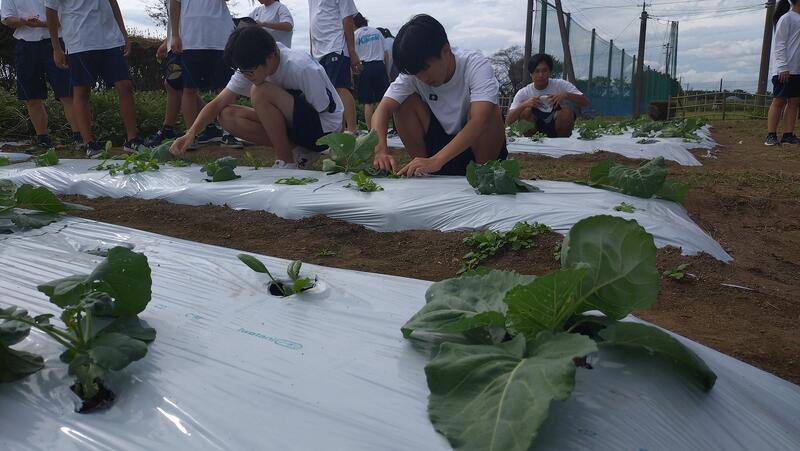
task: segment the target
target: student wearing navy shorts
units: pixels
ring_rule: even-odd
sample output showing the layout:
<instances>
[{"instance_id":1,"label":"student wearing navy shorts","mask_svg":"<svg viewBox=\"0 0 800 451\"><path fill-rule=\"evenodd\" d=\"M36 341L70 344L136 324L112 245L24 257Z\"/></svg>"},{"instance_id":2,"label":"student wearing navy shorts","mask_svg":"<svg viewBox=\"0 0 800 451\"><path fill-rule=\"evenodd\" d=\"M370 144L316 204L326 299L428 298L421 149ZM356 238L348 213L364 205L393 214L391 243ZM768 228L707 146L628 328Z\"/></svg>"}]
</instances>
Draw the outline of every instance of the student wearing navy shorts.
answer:
<instances>
[{"instance_id":1,"label":"student wearing navy shorts","mask_svg":"<svg viewBox=\"0 0 800 451\"><path fill-rule=\"evenodd\" d=\"M356 50L361 59L363 67L358 75L357 90L357 100L364 105L365 115L365 122L368 130L372 129L371 122L374 111L389 86L389 81L386 67L388 62L388 54L385 50L383 34L378 30L368 26L368 20L360 12L354 16Z\"/></svg>"}]
</instances>

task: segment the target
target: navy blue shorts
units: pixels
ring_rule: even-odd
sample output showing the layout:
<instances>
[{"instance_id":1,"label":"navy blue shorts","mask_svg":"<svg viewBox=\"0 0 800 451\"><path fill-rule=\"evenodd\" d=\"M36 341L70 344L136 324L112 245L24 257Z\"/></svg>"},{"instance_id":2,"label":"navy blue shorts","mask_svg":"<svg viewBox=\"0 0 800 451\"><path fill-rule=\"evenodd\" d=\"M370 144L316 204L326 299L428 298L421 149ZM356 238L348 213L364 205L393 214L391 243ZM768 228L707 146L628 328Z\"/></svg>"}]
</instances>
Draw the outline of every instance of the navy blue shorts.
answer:
<instances>
[{"instance_id":1,"label":"navy blue shorts","mask_svg":"<svg viewBox=\"0 0 800 451\"><path fill-rule=\"evenodd\" d=\"M436 116L430 111L430 123L425 135L424 140L429 158L437 153L453 140L456 136L447 134ZM472 148L468 148L460 154L445 164L435 175L456 175L465 176L467 167L470 161L477 161ZM504 139L501 149L496 159L501 160L507 159L508 153L506 140Z\"/></svg>"},{"instance_id":2,"label":"navy blue shorts","mask_svg":"<svg viewBox=\"0 0 800 451\"><path fill-rule=\"evenodd\" d=\"M16 76L17 96L19 100L45 100L48 95L46 80L54 91L55 98L72 97L72 89L69 70L61 69L56 66L53 59L53 50L50 39L40 41L32 42L17 40L15 47Z\"/></svg>"},{"instance_id":3,"label":"navy blue shorts","mask_svg":"<svg viewBox=\"0 0 800 451\"><path fill-rule=\"evenodd\" d=\"M389 86L389 81L387 71L383 61L372 61L363 63L363 70L357 75L357 98L360 103L367 104L372 104L380 102Z\"/></svg>"},{"instance_id":4,"label":"navy blue shorts","mask_svg":"<svg viewBox=\"0 0 800 451\"><path fill-rule=\"evenodd\" d=\"M321 58L319 62L322 65L334 87L338 89L353 89L350 61L350 58L342 53L329 53Z\"/></svg>"},{"instance_id":5,"label":"navy blue shorts","mask_svg":"<svg viewBox=\"0 0 800 451\"><path fill-rule=\"evenodd\" d=\"M558 105L550 112L544 112L536 108L531 108L531 112L535 119L536 131L544 134L550 138L559 138L555 125L555 113L562 109L562 105ZM574 118L577 118L577 113L569 107L563 107L568 108L572 111Z\"/></svg>"},{"instance_id":6,"label":"navy blue shorts","mask_svg":"<svg viewBox=\"0 0 800 451\"><path fill-rule=\"evenodd\" d=\"M95 50L85 51L67 55L70 75L72 79L72 87L83 86L95 87L98 78L102 78L107 88L113 87L114 83L123 80L130 80L129 67L124 57L122 48L111 48L109 49Z\"/></svg>"},{"instance_id":7,"label":"navy blue shorts","mask_svg":"<svg viewBox=\"0 0 800 451\"><path fill-rule=\"evenodd\" d=\"M180 54L175 54L169 51L164 62L164 72L163 76L165 81L175 90L182 90L183 86L182 69L182 59Z\"/></svg>"},{"instance_id":8,"label":"navy blue shorts","mask_svg":"<svg viewBox=\"0 0 800 451\"><path fill-rule=\"evenodd\" d=\"M233 74L233 70L225 64L222 50L184 50L181 54L182 75L184 88L206 91L216 91L225 88Z\"/></svg>"},{"instance_id":9,"label":"navy blue shorts","mask_svg":"<svg viewBox=\"0 0 800 451\"><path fill-rule=\"evenodd\" d=\"M800 75L795 75L793 74L789 76L789 80L785 83L780 82L777 75L773 76L772 80L773 86L773 93L774 97L789 98L800 97Z\"/></svg>"},{"instance_id":10,"label":"navy blue shorts","mask_svg":"<svg viewBox=\"0 0 800 451\"><path fill-rule=\"evenodd\" d=\"M316 141L327 133L323 132L320 118L320 114L307 100L302 91L290 89L286 91L293 96L294 100L293 116L292 121L293 125L291 127L287 126L287 133L290 140L293 143L313 151L320 152L326 149L328 146L317 146ZM328 112L333 112L336 108L336 104L332 93L328 92L329 101Z\"/></svg>"}]
</instances>

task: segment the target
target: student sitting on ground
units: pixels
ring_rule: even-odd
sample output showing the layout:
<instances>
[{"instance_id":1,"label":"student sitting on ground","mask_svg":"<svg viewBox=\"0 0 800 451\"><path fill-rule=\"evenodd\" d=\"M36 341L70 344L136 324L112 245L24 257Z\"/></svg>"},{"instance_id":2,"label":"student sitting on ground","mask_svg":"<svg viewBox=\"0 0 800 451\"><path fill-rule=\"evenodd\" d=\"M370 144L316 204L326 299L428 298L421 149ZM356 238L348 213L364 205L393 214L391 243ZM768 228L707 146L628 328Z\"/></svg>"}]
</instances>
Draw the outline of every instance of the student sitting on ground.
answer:
<instances>
[{"instance_id":1,"label":"student sitting on ground","mask_svg":"<svg viewBox=\"0 0 800 451\"><path fill-rule=\"evenodd\" d=\"M534 123L535 127L531 132L540 132L551 138L562 137L569 137L572 133L579 108L588 106L588 98L571 83L561 79L550 78L554 63L552 56L545 54L537 54L531 57L528 67L532 78L532 83L519 90L515 96L511 105L505 122L510 125L521 119Z\"/></svg>"},{"instance_id":2,"label":"student sitting on ground","mask_svg":"<svg viewBox=\"0 0 800 451\"><path fill-rule=\"evenodd\" d=\"M123 145L124 150L130 152L138 150L142 143L138 135L133 89L125 56L130 53L130 44L117 0L46 0L47 13L47 24L53 50L53 59L57 67L69 69L73 91L73 115L86 148L86 157L99 158L105 146L93 140L89 102L90 91L96 86L97 77L102 77L108 87L113 85L117 90L120 111L128 139ZM59 25L66 48L62 47L59 37Z\"/></svg>"},{"instance_id":3,"label":"student sitting on ground","mask_svg":"<svg viewBox=\"0 0 800 451\"><path fill-rule=\"evenodd\" d=\"M305 51L290 49L276 42L272 36L261 27L247 26L235 30L229 37L224 54L226 64L237 69L226 88L203 108L185 135L176 140L170 149L173 154L182 155L197 134L216 118L226 129L254 144L272 147L278 155L274 167L285 168L306 168L308 164L319 158L319 153L326 147L316 145L316 141L327 133L340 131L344 107L323 67ZM234 104L239 95L251 98L252 108Z\"/></svg>"},{"instance_id":4,"label":"student sitting on ground","mask_svg":"<svg viewBox=\"0 0 800 451\"><path fill-rule=\"evenodd\" d=\"M354 26L356 27L355 36L357 52L363 64L362 71L358 74L357 93L357 100L364 105L365 123L368 130L372 128L371 122L375 109L389 86L389 81L386 66L388 62L388 54L384 48L384 38L380 31L368 26L368 20L359 12L353 18Z\"/></svg>"},{"instance_id":5,"label":"student sitting on ground","mask_svg":"<svg viewBox=\"0 0 800 451\"><path fill-rule=\"evenodd\" d=\"M373 127L378 133L379 142L375 149L374 168L410 176L431 174L464 175L469 161L480 163L507 157L505 131L498 102L499 85L490 62L478 51L451 49L444 27L435 19L427 15L417 15L401 28L396 38L393 49L394 61L401 73L389 88L373 116ZM397 163L388 151L386 134L389 118L393 115L396 129L413 161L397 171Z\"/></svg>"}]
</instances>

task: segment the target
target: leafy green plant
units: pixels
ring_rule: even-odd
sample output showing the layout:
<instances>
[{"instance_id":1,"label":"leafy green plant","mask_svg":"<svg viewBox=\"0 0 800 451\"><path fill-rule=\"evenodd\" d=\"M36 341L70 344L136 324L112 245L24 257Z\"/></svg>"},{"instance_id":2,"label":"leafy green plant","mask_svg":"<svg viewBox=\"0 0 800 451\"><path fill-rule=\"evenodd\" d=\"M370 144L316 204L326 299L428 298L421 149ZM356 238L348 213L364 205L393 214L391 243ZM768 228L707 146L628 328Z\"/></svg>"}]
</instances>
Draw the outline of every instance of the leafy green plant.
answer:
<instances>
[{"instance_id":1,"label":"leafy green plant","mask_svg":"<svg viewBox=\"0 0 800 451\"><path fill-rule=\"evenodd\" d=\"M287 274L289 277L289 283L285 283L275 278L261 261L251 255L243 254L239 254L238 258L252 270L259 273L267 274L271 281L270 292L275 295L286 297L296 294L313 287L314 282L308 277L300 277L301 261L294 261L290 263L287 269Z\"/></svg>"},{"instance_id":2,"label":"leafy green plant","mask_svg":"<svg viewBox=\"0 0 800 451\"><path fill-rule=\"evenodd\" d=\"M560 269L539 277L504 271L480 271L432 284L426 293L426 304L401 329L405 338L431 339L440 344L436 355L425 368L430 393L427 410L435 429L446 437L454 448L461 450L527 451L535 440L540 427L546 420L551 402L568 398L574 388L576 367L592 368L587 359L601 347L621 347L656 354L672 361L676 369L684 372L703 389L711 390L717 377L700 358L669 334L655 327L640 323L619 321L634 311L650 307L656 302L660 280L656 265L656 249L652 236L635 222L609 216L596 216L577 222L563 241ZM598 310L605 316L594 316L585 312Z\"/></svg>"},{"instance_id":3,"label":"leafy green plant","mask_svg":"<svg viewBox=\"0 0 800 451\"><path fill-rule=\"evenodd\" d=\"M547 135L541 132L537 132L528 137L532 142L542 142L546 137L547 139Z\"/></svg>"},{"instance_id":4,"label":"leafy green plant","mask_svg":"<svg viewBox=\"0 0 800 451\"><path fill-rule=\"evenodd\" d=\"M678 281L682 280L689 274L685 272L689 265L688 263L683 263L685 264L681 264L674 268L663 272L662 275L667 278Z\"/></svg>"},{"instance_id":5,"label":"leafy green plant","mask_svg":"<svg viewBox=\"0 0 800 451\"><path fill-rule=\"evenodd\" d=\"M108 255L91 274L72 276L39 285L38 290L48 296L51 302L62 309L60 317L63 328L51 323L52 314L30 315L24 310L13 306L0 309L0 382L9 382L20 379L41 369L45 365L41 356L10 348L24 339L34 327L65 347L59 359L68 365L68 374L76 379L71 389L83 401L79 412L83 413L110 405L116 396L104 385L108 372L121 370L146 355L149 343L155 339L156 331L136 316L144 310L151 299L151 271L145 256L123 247L109 249Z\"/></svg>"},{"instance_id":6,"label":"leafy green plant","mask_svg":"<svg viewBox=\"0 0 800 451\"><path fill-rule=\"evenodd\" d=\"M54 166L59 163L59 159L55 149L51 147L47 152L39 156L32 157L36 167L41 167Z\"/></svg>"},{"instance_id":7,"label":"leafy green plant","mask_svg":"<svg viewBox=\"0 0 800 451\"><path fill-rule=\"evenodd\" d=\"M495 255L503 249L509 247L514 251L533 247L538 236L551 231L548 226L537 223L518 222L509 231L498 231L488 230L476 232L464 239L464 243L474 250L463 256L464 263L458 272L459 274L477 269L482 262Z\"/></svg>"},{"instance_id":8,"label":"leafy green plant","mask_svg":"<svg viewBox=\"0 0 800 451\"><path fill-rule=\"evenodd\" d=\"M171 160L166 162L169 166L176 167L188 167L192 165L192 162L187 160L179 159L174 159L176 160Z\"/></svg>"},{"instance_id":9,"label":"leafy green plant","mask_svg":"<svg viewBox=\"0 0 800 451\"><path fill-rule=\"evenodd\" d=\"M6 166L10 164L10 162L9 158L4 156L0 156L0 166Z\"/></svg>"},{"instance_id":10,"label":"leafy green plant","mask_svg":"<svg viewBox=\"0 0 800 451\"><path fill-rule=\"evenodd\" d=\"M344 187L357 189L358 191L365 192L372 192L383 191L383 187L379 185L362 171L360 171L353 175L350 179L356 184L349 183Z\"/></svg>"},{"instance_id":11,"label":"leafy green plant","mask_svg":"<svg viewBox=\"0 0 800 451\"><path fill-rule=\"evenodd\" d=\"M318 145L326 145L330 150L330 158L323 160L322 169L329 174L341 172L351 172L366 171L372 168L372 161L375 147L378 142L377 132L372 129L368 134L356 137L346 133L332 133L320 138L317 142Z\"/></svg>"},{"instance_id":12,"label":"leafy green plant","mask_svg":"<svg viewBox=\"0 0 800 451\"><path fill-rule=\"evenodd\" d=\"M338 255L338 254L335 250L329 249L322 249L318 252L317 252L316 256L321 257L334 257Z\"/></svg>"},{"instance_id":13,"label":"leafy green plant","mask_svg":"<svg viewBox=\"0 0 800 451\"><path fill-rule=\"evenodd\" d=\"M599 163L591 168L588 185L642 198L650 198L654 196L680 203L684 200L688 193L688 186L676 181L667 180L667 172L663 157L658 157L654 159L644 162L637 168L632 168L615 164L609 161Z\"/></svg>"},{"instance_id":14,"label":"leafy green plant","mask_svg":"<svg viewBox=\"0 0 800 451\"><path fill-rule=\"evenodd\" d=\"M577 124L576 129L579 135L579 139L584 140L594 140L604 135L620 135L624 133L627 127L624 123L608 123L599 118L583 121L582 121Z\"/></svg>"},{"instance_id":15,"label":"leafy green plant","mask_svg":"<svg viewBox=\"0 0 800 451\"><path fill-rule=\"evenodd\" d=\"M65 212L70 210L89 209L82 206L63 202L45 187L34 187L29 184L24 184L18 187L11 180L0 180L0 220L8 220L18 228L23 230L43 227L60 219Z\"/></svg>"},{"instance_id":16,"label":"leafy green plant","mask_svg":"<svg viewBox=\"0 0 800 451\"><path fill-rule=\"evenodd\" d=\"M317 178L309 177L295 178L297 177L290 177L286 178L281 178L275 181L276 184L293 185L305 185L318 182L319 181Z\"/></svg>"},{"instance_id":17,"label":"leafy green plant","mask_svg":"<svg viewBox=\"0 0 800 451\"><path fill-rule=\"evenodd\" d=\"M637 141L638 144L642 144L646 145L651 144L658 143L659 141L655 139L647 138L642 138Z\"/></svg>"},{"instance_id":18,"label":"leafy green plant","mask_svg":"<svg viewBox=\"0 0 800 451\"><path fill-rule=\"evenodd\" d=\"M201 168L201 172L205 172L210 178L204 179L208 182L220 182L234 180L242 177L234 173L234 170L237 166L237 162L235 158L231 157L224 157L212 162L208 163Z\"/></svg>"},{"instance_id":19,"label":"leafy green plant","mask_svg":"<svg viewBox=\"0 0 800 451\"><path fill-rule=\"evenodd\" d=\"M628 203L624 202L623 202L613 208L615 209L613 210L628 213L633 213L636 211L636 207Z\"/></svg>"},{"instance_id":20,"label":"leafy green plant","mask_svg":"<svg viewBox=\"0 0 800 451\"><path fill-rule=\"evenodd\" d=\"M515 194L519 192L535 192L540 190L534 186L524 183L519 180L519 162L515 160L493 160L481 165L477 164L472 160L467 167L467 182L481 194Z\"/></svg>"},{"instance_id":21,"label":"leafy green plant","mask_svg":"<svg viewBox=\"0 0 800 451\"><path fill-rule=\"evenodd\" d=\"M697 131L705 125L705 122L697 118L691 117L692 118L678 119L670 121L651 121L645 118L638 121L634 122L632 136L636 138L682 138L686 141L701 141Z\"/></svg>"},{"instance_id":22,"label":"leafy green plant","mask_svg":"<svg viewBox=\"0 0 800 451\"><path fill-rule=\"evenodd\" d=\"M252 155L250 151L244 151L244 157L243 166L247 166L252 168L254 170L259 170L259 169L267 166L267 163L263 160L257 158Z\"/></svg>"},{"instance_id":23,"label":"leafy green plant","mask_svg":"<svg viewBox=\"0 0 800 451\"><path fill-rule=\"evenodd\" d=\"M523 119L521 119L507 127L507 136L511 138L516 138L523 137L529 132L535 128L535 124Z\"/></svg>"},{"instance_id":24,"label":"leafy green plant","mask_svg":"<svg viewBox=\"0 0 800 451\"><path fill-rule=\"evenodd\" d=\"M157 160L150 157L149 153L133 153L126 156L120 163L111 162L105 160L93 168L94 170L103 171L107 170L111 176L115 176L119 174L130 175L128 174L140 173L148 171L157 171L160 167Z\"/></svg>"}]
</instances>

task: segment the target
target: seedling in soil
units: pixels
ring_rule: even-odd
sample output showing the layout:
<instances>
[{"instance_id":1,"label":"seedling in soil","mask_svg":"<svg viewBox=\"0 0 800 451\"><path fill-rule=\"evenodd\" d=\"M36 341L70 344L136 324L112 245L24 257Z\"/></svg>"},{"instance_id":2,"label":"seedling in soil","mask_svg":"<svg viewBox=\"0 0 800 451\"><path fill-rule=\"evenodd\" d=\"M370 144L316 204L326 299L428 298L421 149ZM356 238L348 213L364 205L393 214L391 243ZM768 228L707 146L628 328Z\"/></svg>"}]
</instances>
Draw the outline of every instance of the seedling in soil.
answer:
<instances>
[{"instance_id":1,"label":"seedling in soil","mask_svg":"<svg viewBox=\"0 0 800 451\"><path fill-rule=\"evenodd\" d=\"M474 271L460 277L432 284L425 295L426 304L401 329L403 337L436 340L438 352L424 369L429 389L428 413L435 430L444 435L453 447L460 450L482 450L527 451L533 444L553 402L566 400L573 391L577 369L584 371L592 367L590 357L602 347L619 347L643 350L671 361L674 367L707 392L715 385L716 375L698 356L669 334L653 326L621 320L634 311L649 308L658 298L660 279L656 266L656 248L652 236L635 222L612 216L596 216L578 222L565 237L561 253L561 269L539 277L504 271ZM604 316L586 315L590 311L600 311ZM503 421L486 421L486 417Z\"/></svg>"},{"instance_id":2,"label":"seedling in soil","mask_svg":"<svg viewBox=\"0 0 800 451\"><path fill-rule=\"evenodd\" d=\"M322 249L315 255L318 257L334 257L338 255L338 254L335 250L329 249Z\"/></svg>"},{"instance_id":3,"label":"seedling in soil","mask_svg":"<svg viewBox=\"0 0 800 451\"><path fill-rule=\"evenodd\" d=\"M352 176L351 179L355 184L350 183L344 186L347 188L353 188L359 191L364 192L370 192L383 191L383 187L374 182L374 180L366 175L365 173L360 171Z\"/></svg>"},{"instance_id":4,"label":"seedling in soil","mask_svg":"<svg viewBox=\"0 0 800 451\"><path fill-rule=\"evenodd\" d=\"M331 133L319 139L316 144L327 146L330 150L330 158L323 160L322 169L329 174L341 172L350 172L367 171L372 168L372 161L375 147L378 143L378 139L376 131L372 130L368 134L356 137L346 133Z\"/></svg>"},{"instance_id":5,"label":"seedling in soil","mask_svg":"<svg viewBox=\"0 0 800 451\"><path fill-rule=\"evenodd\" d=\"M201 168L201 172L205 172L210 178L204 179L208 182L220 182L234 180L242 177L234 173L234 170L237 166L237 162L235 158L231 157L224 157L212 162L208 163Z\"/></svg>"},{"instance_id":6,"label":"seedling in soil","mask_svg":"<svg viewBox=\"0 0 800 451\"><path fill-rule=\"evenodd\" d=\"M173 167L188 167L192 165L192 162L190 161L185 160L181 159L175 159L177 160L172 160L165 163Z\"/></svg>"},{"instance_id":7,"label":"seedling in soil","mask_svg":"<svg viewBox=\"0 0 800 451\"><path fill-rule=\"evenodd\" d=\"M507 127L507 136L511 138L515 138L524 137L526 133L530 132L531 130L535 128L535 124L523 119L521 119Z\"/></svg>"},{"instance_id":8,"label":"seedling in soil","mask_svg":"<svg viewBox=\"0 0 800 451\"><path fill-rule=\"evenodd\" d=\"M663 272L662 275L667 278L678 281L693 279L695 276L685 271L689 265L688 263L684 263L679 265L673 269L668 270Z\"/></svg>"},{"instance_id":9,"label":"seedling in soil","mask_svg":"<svg viewBox=\"0 0 800 451\"><path fill-rule=\"evenodd\" d=\"M525 184L519 180L519 162L515 160L493 160L482 165L476 164L473 160L468 164L466 176L468 183L473 187L481 194L515 194L519 192L535 192L540 190L532 185Z\"/></svg>"},{"instance_id":10,"label":"seedling in soil","mask_svg":"<svg viewBox=\"0 0 800 451\"><path fill-rule=\"evenodd\" d=\"M285 283L275 278L261 261L250 255L244 254L239 254L238 258L252 270L259 273L267 274L271 281L269 289L270 293L276 296L287 297L309 289L313 287L314 283L309 277L300 278L301 260L291 262L287 268L287 274L289 277L289 283Z\"/></svg>"},{"instance_id":11,"label":"seedling in soil","mask_svg":"<svg viewBox=\"0 0 800 451\"><path fill-rule=\"evenodd\" d=\"M625 202L622 202L622 203L614 207L614 210L617 211L628 213L633 213L636 211L636 207L632 205Z\"/></svg>"},{"instance_id":12,"label":"seedling in soil","mask_svg":"<svg viewBox=\"0 0 800 451\"><path fill-rule=\"evenodd\" d=\"M75 210L87 210L91 208L63 202L45 187L34 187L28 184L24 184L18 187L11 180L0 180L0 221L5 220L11 221L16 227L23 230L39 228L59 220L66 211ZM0 224L0 230L5 228Z\"/></svg>"},{"instance_id":13,"label":"seedling in soil","mask_svg":"<svg viewBox=\"0 0 800 451\"><path fill-rule=\"evenodd\" d=\"M504 248L509 247L514 251L533 247L538 236L551 230L548 226L537 223L517 222L510 231L495 231L489 230L476 232L464 239L464 243L474 250L463 256L464 262L458 273L462 273L474 270L484 261L500 252Z\"/></svg>"},{"instance_id":14,"label":"seedling in soil","mask_svg":"<svg viewBox=\"0 0 800 451\"><path fill-rule=\"evenodd\" d=\"M77 378L70 388L83 401L78 413L85 413L110 406L116 395L106 386L106 375L111 371L119 371L146 355L149 343L155 339L156 331L136 316L145 309L151 298L151 273L146 257L123 247L115 247L110 250L105 260L89 275L72 276L40 285L36 288L49 297L52 303L63 309L60 318L64 328L50 322L55 315L47 314L32 316L26 311L14 306L0 309L0 382L11 382L25 377L43 368L44 362L41 356L11 348L28 336L31 327L39 330L66 348L59 359L68 365L68 374Z\"/></svg>"},{"instance_id":15,"label":"seedling in soil","mask_svg":"<svg viewBox=\"0 0 800 451\"><path fill-rule=\"evenodd\" d=\"M583 183L591 186L643 198L657 197L680 203L684 200L688 193L688 186L674 180L667 180L667 172L663 157L658 157L652 160L644 162L637 168L632 168L606 161L597 164L590 169L590 176L588 181Z\"/></svg>"},{"instance_id":16,"label":"seedling in soil","mask_svg":"<svg viewBox=\"0 0 800 451\"><path fill-rule=\"evenodd\" d=\"M308 177L297 178L295 177L289 177L287 178L281 178L275 181L276 184L293 185L305 185L318 182L318 178Z\"/></svg>"},{"instance_id":17,"label":"seedling in soil","mask_svg":"<svg viewBox=\"0 0 800 451\"><path fill-rule=\"evenodd\" d=\"M252 167L253 170L258 170L269 165L263 160L255 158L249 151L244 152L244 157L243 166L247 166Z\"/></svg>"},{"instance_id":18,"label":"seedling in soil","mask_svg":"<svg viewBox=\"0 0 800 451\"><path fill-rule=\"evenodd\" d=\"M59 163L59 159L56 152L55 148L50 148L47 152L39 156L34 157L33 160L36 167L41 167L54 166Z\"/></svg>"}]
</instances>

